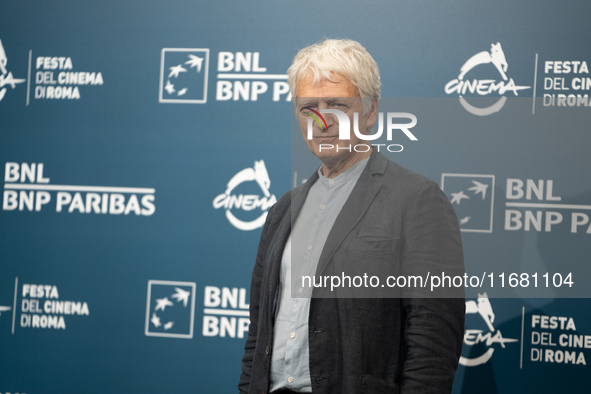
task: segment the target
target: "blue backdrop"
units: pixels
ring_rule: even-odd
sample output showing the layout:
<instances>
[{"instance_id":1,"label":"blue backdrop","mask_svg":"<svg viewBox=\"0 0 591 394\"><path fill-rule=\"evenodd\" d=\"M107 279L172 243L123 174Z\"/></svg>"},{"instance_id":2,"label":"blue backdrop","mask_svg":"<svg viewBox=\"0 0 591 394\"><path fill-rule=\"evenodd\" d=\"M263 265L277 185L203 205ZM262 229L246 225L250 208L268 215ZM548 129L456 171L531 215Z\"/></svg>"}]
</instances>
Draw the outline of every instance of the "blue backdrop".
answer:
<instances>
[{"instance_id":1,"label":"blue backdrop","mask_svg":"<svg viewBox=\"0 0 591 394\"><path fill-rule=\"evenodd\" d=\"M591 204L590 116L591 60L588 1L415 2L404 4L382 1L261 2L65 1L6 1L0 11L0 156L4 177L0 220L0 393L235 393L248 320L248 289L262 222L273 201L308 176L316 161L292 169L291 105L285 73L296 51L325 37L354 39L362 43L380 65L383 97L418 98L430 116L417 114L416 141L400 140L406 150L388 154L389 158L438 182L453 202L462 225L467 271L505 273L550 274L546 292L530 293L517 287L503 294L468 293L464 351L454 387L454 393L586 392L591 354L591 321L587 291ZM266 170L271 185L262 188L252 176ZM474 193L474 181L486 186L486 195ZM574 287L563 284L570 272Z\"/></svg>"}]
</instances>

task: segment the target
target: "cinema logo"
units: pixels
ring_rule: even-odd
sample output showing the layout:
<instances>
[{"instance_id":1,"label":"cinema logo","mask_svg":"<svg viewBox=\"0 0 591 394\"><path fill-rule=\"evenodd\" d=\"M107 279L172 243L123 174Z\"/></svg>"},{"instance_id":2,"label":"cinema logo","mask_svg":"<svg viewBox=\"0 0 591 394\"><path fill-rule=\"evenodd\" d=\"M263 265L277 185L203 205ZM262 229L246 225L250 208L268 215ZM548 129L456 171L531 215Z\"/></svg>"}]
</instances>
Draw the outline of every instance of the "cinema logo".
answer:
<instances>
[{"instance_id":1,"label":"cinema logo","mask_svg":"<svg viewBox=\"0 0 591 394\"><path fill-rule=\"evenodd\" d=\"M65 317L74 315L79 316L89 316L89 308L87 302L79 301L62 300L59 293L56 285L44 284L28 284L24 283L21 288L21 303L20 326L21 328L66 330L66 322Z\"/></svg>"},{"instance_id":2,"label":"cinema logo","mask_svg":"<svg viewBox=\"0 0 591 394\"><path fill-rule=\"evenodd\" d=\"M249 325L250 323L249 316L249 304L246 303L247 292L245 288L234 288L210 286L205 286L204 293L204 310L202 335L206 337L218 337L243 338L248 334Z\"/></svg>"},{"instance_id":3,"label":"cinema logo","mask_svg":"<svg viewBox=\"0 0 591 394\"><path fill-rule=\"evenodd\" d=\"M0 101L3 99L7 91L7 86L11 86L11 89L15 89L17 84L23 83L27 80L25 79L14 78L12 72L8 71L7 67L8 59L1 41L0 39Z\"/></svg>"},{"instance_id":4,"label":"cinema logo","mask_svg":"<svg viewBox=\"0 0 591 394\"><path fill-rule=\"evenodd\" d=\"M55 212L72 212L116 215L121 214L128 215L132 213L138 216L151 216L155 211L154 198L155 188L118 187L90 186L60 185L50 184L50 178L44 176L44 163L23 163L7 162L5 166L4 189L3 193L2 210L7 211L40 211L54 200Z\"/></svg>"},{"instance_id":5,"label":"cinema logo","mask_svg":"<svg viewBox=\"0 0 591 394\"><path fill-rule=\"evenodd\" d=\"M591 91L591 79L589 76L589 69L586 61L568 60L544 61L544 83L543 106L568 106L570 107L577 106L591 107L591 101L587 92Z\"/></svg>"},{"instance_id":6,"label":"cinema logo","mask_svg":"<svg viewBox=\"0 0 591 394\"><path fill-rule=\"evenodd\" d=\"M338 140L351 140L351 123L347 114L339 110L331 109L321 109L318 111L308 107L303 107L303 113L309 117L307 121L307 139L312 140L314 136L314 124L316 123L321 130L328 130L328 125L322 114L332 114L337 117L339 130ZM412 141L418 140L409 129L417 125L417 117L411 113L395 112L388 112L386 116L387 121L386 130L388 142L392 140L394 130L400 130ZM344 146L329 144L319 144L319 151L334 150L339 151L346 150L350 152L368 152L373 145L379 152L383 146L390 152L402 152L403 146L399 144L373 144L369 143ZM353 126L353 131L356 137L364 141L373 141L378 139L382 136L384 129L384 113L381 112L377 114L378 120L378 130L373 134L363 134L359 129L359 113L354 113ZM409 119L411 123L394 123L394 119L399 119L401 118Z\"/></svg>"},{"instance_id":7,"label":"cinema logo","mask_svg":"<svg viewBox=\"0 0 591 394\"><path fill-rule=\"evenodd\" d=\"M79 86L94 85L103 85L104 81L101 72L75 71L71 57L62 57L40 56L35 58L35 82L34 99L80 99L80 93Z\"/></svg>"},{"instance_id":8,"label":"cinema logo","mask_svg":"<svg viewBox=\"0 0 591 394\"><path fill-rule=\"evenodd\" d=\"M91 71L80 71L74 69L74 64L71 57L61 56L38 56L34 58L32 49L29 51L28 64L28 79L24 79L14 78L11 72L6 69L8 61L5 51L0 40L0 99L1 101L6 93L6 84L15 90L16 84L27 82L27 93L26 104L29 105L29 100L30 84L34 82L33 93L34 99L60 99L79 100L81 96L79 87L89 85L104 85L103 77L101 72ZM32 68L34 73L32 78L31 73Z\"/></svg>"},{"instance_id":9,"label":"cinema logo","mask_svg":"<svg viewBox=\"0 0 591 394\"><path fill-rule=\"evenodd\" d=\"M579 365L587 365L584 351L591 348L591 335L583 335L578 333L573 317L540 315L532 314L531 319L531 344L532 346L530 356L531 362L538 362Z\"/></svg>"},{"instance_id":10,"label":"cinema logo","mask_svg":"<svg viewBox=\"0 0 591 394\"><path fill-rule=\"evenodd\" d=\"M503 95L509 91L518 97L518 91L532 88L529 86L520 86L516 85L513 79L507 77L506 73L508 66L505 56L500 43L492 44L490 52L484 51L478 53L469 58L461 68L458 77L448 82L445 86L445 94L458 94L461 105L469 112L475 115L482 116L490 115L499 111L504 107L507 98ZM466 74L478 66L489 64L494 65L502 80L490 79L472 79L472 81L465 79ZM488 107L484 108L475 107L469 103L464 97L467 92L481 96L487 96L497 92L501 97L495 103Z\"/></svg>"},{"instance_id":11,"label":"cinema logo","mask_svg":"<svg viewBox=\"0 0 591 394\"><path fill-rule=\"evenodd\" d=\"M476 345L483 344L486 349L483 353L476 356L466 357L460 357L459 364L469 367L472 367L484 364L490 360L495 351L493 344L499 345L504 349L506 343L510 343L517 342L517 339L504 338L500 330L494 328L494 324L495 316L487 294L478 294L477 300L466 301L466 315L471 314L479 314L482 318L488 330L474 329L466 329L464 335L464 344L471 347Z\"/></svg>"},{"instance_id":12,"label":"cinema logo","mask_svg":"<svg viewBox=\"0 0 591 394\"><path fill-rule=\"evenodd\" d=\"M227 185L226 191L213 199L213 207L216 209L224 208L228 221L239 230L248 231L262 227L265 222L269 208L277 202L275 195L269 192L271 182L265 165L264 160L254 161L254 167L243 169L231 178ZM252 194L233 194L233 192L238 186L251 181L255 181L263 192L263 196ZM238 210L247 212L260 209L262 213L254 219L249 221L237 218L231 210Z\"/></svg>"}]
</instances>

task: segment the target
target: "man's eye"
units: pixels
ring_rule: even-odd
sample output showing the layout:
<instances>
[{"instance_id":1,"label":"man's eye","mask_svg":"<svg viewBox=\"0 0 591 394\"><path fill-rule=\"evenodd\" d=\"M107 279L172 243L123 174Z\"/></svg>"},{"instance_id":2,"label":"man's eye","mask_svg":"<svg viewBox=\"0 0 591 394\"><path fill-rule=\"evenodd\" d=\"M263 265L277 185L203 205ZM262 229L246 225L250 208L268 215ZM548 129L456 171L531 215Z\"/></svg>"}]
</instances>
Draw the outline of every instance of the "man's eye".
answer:
<instances>
[{"instance_id":1,"label":"man's eye","mask_svg":"<svg viewBox=\"0 0 591 394\"><path fill-rule=\"evenodd\" d=\"M300 112L304 114L308 114L313 113L313 111L315 108L315 106L307 106L300 109Z\"/></svg>"}]
</instances>

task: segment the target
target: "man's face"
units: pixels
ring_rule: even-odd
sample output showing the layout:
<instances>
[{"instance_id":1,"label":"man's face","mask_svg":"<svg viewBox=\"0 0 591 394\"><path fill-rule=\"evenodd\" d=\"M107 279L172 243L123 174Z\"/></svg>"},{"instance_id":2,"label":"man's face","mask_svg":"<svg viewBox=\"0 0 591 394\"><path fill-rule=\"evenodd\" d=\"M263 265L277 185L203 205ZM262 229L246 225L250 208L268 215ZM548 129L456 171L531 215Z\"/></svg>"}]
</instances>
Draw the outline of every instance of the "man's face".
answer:
<instances>
[{"instance_id":1,"label":"man's face","mask_svg":"<svg viewBox=\"0 0 591 394\"><path fill-rule=\"evenodd\" d=\"M366 135L366 130L376 122L377 104L367 114L363 114L362 106L358 91L349 80L339 74L333 74L333 78L336 82L324 80L317 84L313 85L311 80L307 78L298 81L297 88L298 95L296 111L302 134L309 149L315 155L324 163L334 165L347 159L356 153L353 147L360 144L370 145L370 141L360 140L353 131L354 123L354 113L359 113L359 131ZM322 114L326 122L327 129L321 118L311 110L319 113L323 109L333 109L341 111L349 117L351 138L347 140L339 140L339 124L336 114ZM307 134L309 118L313 120L313 139L308 141ZM309 114L313 115L320 121L321 127ZM360 147L358 149L361 153L368 148ZM334 148L329 148L330 144Z\"/></svg>"}]
</instances>

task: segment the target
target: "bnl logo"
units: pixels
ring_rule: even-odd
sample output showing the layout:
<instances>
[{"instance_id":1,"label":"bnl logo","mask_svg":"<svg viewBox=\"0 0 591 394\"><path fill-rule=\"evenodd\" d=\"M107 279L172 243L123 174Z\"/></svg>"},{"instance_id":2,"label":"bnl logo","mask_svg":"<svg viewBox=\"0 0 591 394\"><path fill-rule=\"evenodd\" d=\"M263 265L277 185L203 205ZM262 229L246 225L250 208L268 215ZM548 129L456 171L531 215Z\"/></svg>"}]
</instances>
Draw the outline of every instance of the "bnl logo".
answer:
<instances>
[{"instance_id":1,"label":"bnl logo","mask_svg":"<svg viewBox=\"0 0 591 394\"><path fill-rule=\"evenodd\" d=\"M491 233L493 230L493 212L495 175L465 174L450 174L442 173L441 187L447 196L456 212L458 218L461 231L466 232L474 232Z\"/></svg>"},{"instance_id":2,"label":"bnl logo","mask_svg":"<svg viewBox=\"0 0 591 394\"><path fill-rule=\"evenodd\" d=\"M159 103L183 103L202 104L207 102L207 87L209 56L209 49L193 48L195 49L183 48L163 48L161 54L159 98Z\"/></svg>"},{"instance_id":3,"label":"bnl logo","mask_svg":"<svg viewBox=\"0 0 591 394\"><path fill-rule=\"evenodd\" d=\"M193 337L196 283L190 282L180 282L170 281L150 280L148 284L146 309L145 332L145 336L153 336L177 338L185 338L189 339Z\"/></svg>"}]
</instances>

